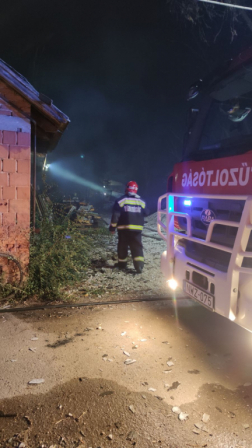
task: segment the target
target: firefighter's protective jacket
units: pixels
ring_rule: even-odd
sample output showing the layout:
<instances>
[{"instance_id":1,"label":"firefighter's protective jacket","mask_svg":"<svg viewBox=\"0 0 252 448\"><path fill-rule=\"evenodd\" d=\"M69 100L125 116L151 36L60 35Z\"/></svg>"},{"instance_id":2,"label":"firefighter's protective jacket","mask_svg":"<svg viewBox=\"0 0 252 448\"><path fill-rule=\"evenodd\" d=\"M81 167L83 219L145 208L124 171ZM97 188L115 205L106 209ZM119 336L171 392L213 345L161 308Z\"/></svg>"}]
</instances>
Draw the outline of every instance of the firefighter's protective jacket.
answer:
<instances>
[{"instance_id":1,"label":"firefighter's protective jacket","mask_svg":"<svg viewBox=\"0 0 252 448\"><path fill-rule=\"evenodd\" d=\"M113 208L113 212L109 229L111 231L115 231L115 229L121 230L125 229L129 230L142 231L144 223L144 216L148 216L148 210L147 210L145 201L141 197L136 194L127 194L127 193L115 201Z\"/></svg>"}]
</instances>

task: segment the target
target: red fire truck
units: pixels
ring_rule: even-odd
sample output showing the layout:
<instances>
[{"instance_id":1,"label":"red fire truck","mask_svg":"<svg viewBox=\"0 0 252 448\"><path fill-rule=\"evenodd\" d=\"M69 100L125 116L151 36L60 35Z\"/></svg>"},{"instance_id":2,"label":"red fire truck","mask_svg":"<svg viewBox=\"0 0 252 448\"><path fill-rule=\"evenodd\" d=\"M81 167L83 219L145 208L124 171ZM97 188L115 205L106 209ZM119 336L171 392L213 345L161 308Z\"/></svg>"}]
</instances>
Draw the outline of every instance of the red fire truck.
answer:
<instances>
[{"instance_id":1,"label":"red fire truck","mask_svg":"<svg viewBox=\"0 0 252 448\"><path fill-rule=\"evenodd\" d=\"M158 199L158 232L167 243L167 249L161 256L161 268L171 289L182 288L186 295L192 298L211 310L235 322L252 332L252 112L252 47L235 59L226 63L205 79L201 80L189 89L188 99L194 103L191 112L191 123L185 139L182 162L176 164L168 181L168 192Z\"/></svg>"}]
</instances>

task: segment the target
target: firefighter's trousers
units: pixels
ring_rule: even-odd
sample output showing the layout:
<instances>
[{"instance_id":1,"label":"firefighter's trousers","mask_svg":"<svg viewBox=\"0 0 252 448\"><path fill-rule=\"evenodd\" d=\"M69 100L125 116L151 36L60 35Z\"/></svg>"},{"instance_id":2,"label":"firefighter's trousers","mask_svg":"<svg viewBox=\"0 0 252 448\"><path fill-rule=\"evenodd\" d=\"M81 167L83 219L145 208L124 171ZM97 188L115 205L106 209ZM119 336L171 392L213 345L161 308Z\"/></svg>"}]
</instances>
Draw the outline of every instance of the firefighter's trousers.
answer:
<instances>
[{"instance_id":1,"label":"firefighter's trousers","mask_svg":"<svg viewBox=\"0 0 252 448\"><path fill-rule=\"evenodd\" d=\"M130 248L134 266L137 272L141 273L144 265L144 261L142 241L141 239L142 233L141 231L128 230L118 230L118 266L120 270L126 268L127 264L128 248Z\"/></svg>"}]
</instances>

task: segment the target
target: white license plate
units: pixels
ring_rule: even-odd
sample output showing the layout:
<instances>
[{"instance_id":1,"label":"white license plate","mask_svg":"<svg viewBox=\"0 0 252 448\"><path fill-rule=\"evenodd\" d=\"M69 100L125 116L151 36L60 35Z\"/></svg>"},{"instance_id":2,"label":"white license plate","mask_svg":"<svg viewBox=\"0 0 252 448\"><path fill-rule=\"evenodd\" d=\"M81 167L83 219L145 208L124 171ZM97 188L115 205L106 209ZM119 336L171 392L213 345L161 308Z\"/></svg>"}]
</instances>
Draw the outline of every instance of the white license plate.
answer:
<instances>
[{"instance_id":1,"label":"white license plate","mask_svg":"<svg viewBox=\"0 0 252 448\"><path fill-rule=\"evenodd\" d=\"M203 305L212 310L214 310L214 296L210 295L205 291L204 291L188 282L184 280L184 292L191 297L199 302Z\"/></svg>"}]
</instances>

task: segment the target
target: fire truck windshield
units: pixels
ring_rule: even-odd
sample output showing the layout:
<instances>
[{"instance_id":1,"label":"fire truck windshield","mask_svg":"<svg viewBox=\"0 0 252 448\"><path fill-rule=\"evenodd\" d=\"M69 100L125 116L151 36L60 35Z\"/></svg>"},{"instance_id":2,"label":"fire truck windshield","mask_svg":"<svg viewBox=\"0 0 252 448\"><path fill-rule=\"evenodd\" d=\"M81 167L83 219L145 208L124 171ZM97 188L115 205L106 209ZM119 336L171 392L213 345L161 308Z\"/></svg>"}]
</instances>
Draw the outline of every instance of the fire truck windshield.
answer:
<instances>
[{"instance_id":1,"label":"fire truck windshield","mask_svg":"<svg viewBox=\"0 0 252 448\"><path fill-rule=\"evenodd\" d=\"M236 98L223 102L213 100L208 113L204 124L202 128L201 141L200 139L199 150L217 150L224 147L231 146L239 144L239 141L245 141L250 142L251 150L252 138L252 90L251 93L245 95L241 98Z\"/></svg>"}]
</instances>

